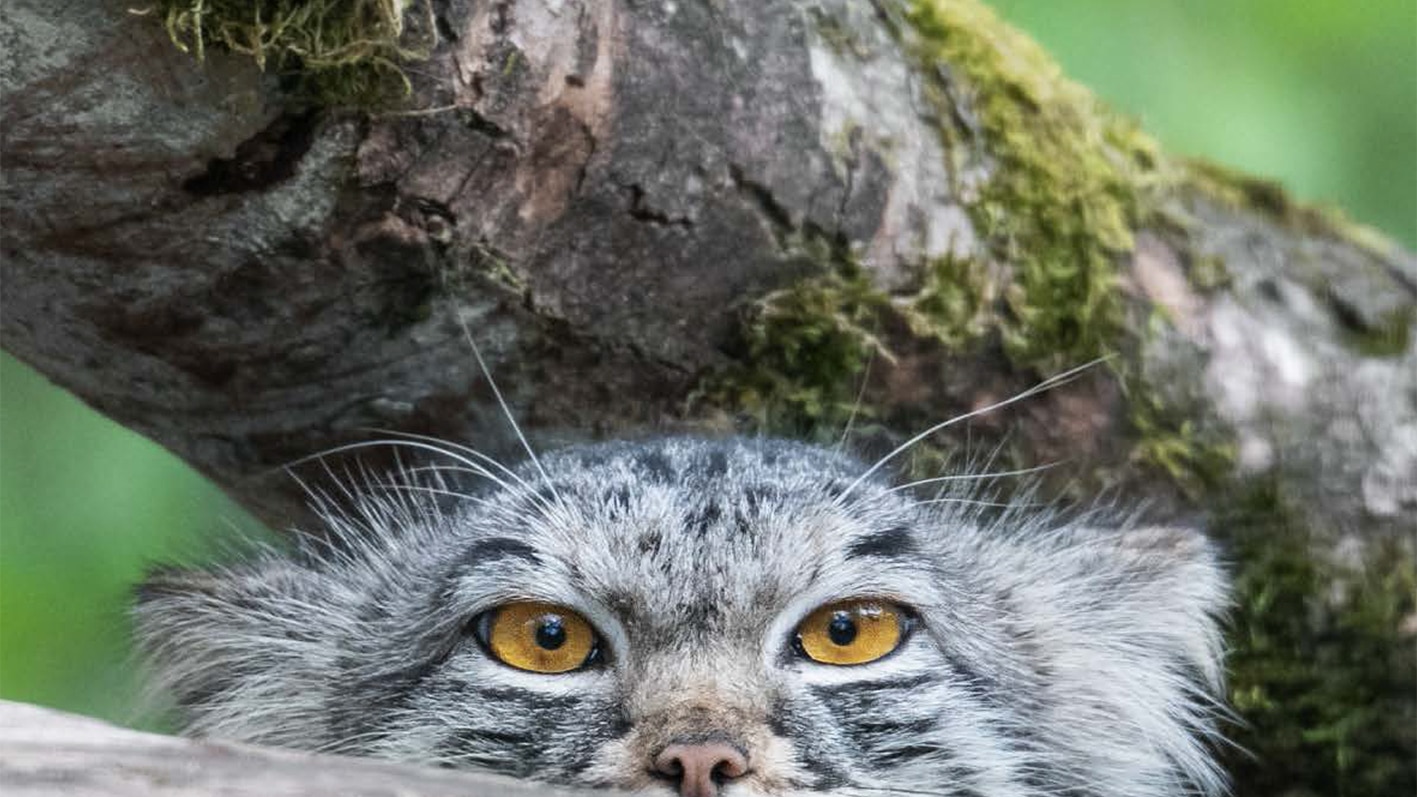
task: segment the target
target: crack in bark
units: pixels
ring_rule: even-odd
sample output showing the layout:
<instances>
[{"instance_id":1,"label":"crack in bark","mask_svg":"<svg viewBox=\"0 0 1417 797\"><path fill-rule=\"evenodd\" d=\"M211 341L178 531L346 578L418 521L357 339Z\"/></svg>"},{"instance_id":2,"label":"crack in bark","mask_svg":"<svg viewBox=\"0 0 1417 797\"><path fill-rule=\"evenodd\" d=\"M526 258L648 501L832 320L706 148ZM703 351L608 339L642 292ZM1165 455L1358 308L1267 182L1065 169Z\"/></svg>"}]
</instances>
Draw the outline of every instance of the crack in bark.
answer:
<instances>
[{"instance_id":1,"label":"crack in bark","mask_svg":"<svg viewBox=\"0 0 1417 797\"><path fill-rule=\"evenodd\" d=\"M849 241L841 228L829 230L811 220L805 220L800 224L794 221L790 210L776 199L770 188L746 177L740 166L733 164L728 167L734 186L752 201L754 205L771 224L775 242L780 252L791 255L803 253L803 244L807 242L818 242L825 245L829 251L829 259L823 260L834 265L846 265L852 261Z\"/></svg>"},{"instance_id":2,"label":"crack in bark","mask_svg":"<svg viewBox=\"0 0 1417 797\"><path fill-rule=\"evenodd\" d=\"M663 211L657 210L647 205L646 200L647 195L641 184L635 183L621 186L630 193L629 215L633 218L657 226L674 226L688 229L694 226L693 220L686 216L672 216Z\"/></svg>"},{"instance_id":3,"label":"crack in bark","mask_svg":"<svg viewBox=\"0 0 1417 797\"><path fill-rule=\"evenodd\" d=\"M490 32L499 37L505 37L513 23L512 10L513 0L501 0L493 4L489 26Z\"/></svg>"},{"instance_id":4,"label":"crack in bark","mask_svg":"<svg viewBox=\"0 0 1417 797\"><path fill-rule=\"evenodd\" d=\"M318 123L318 113L311 111L298 114L282 114L263 129L237 146L232 158L211 158L204 172L184 181L181 189L191 194L202 197L259 191L288 179L294 175L301 160L313 144Z\"/></svg>"},{"instance_id":5,"label":"crack in bark","mask_svg":"<svg viewBox=\"0 0 1417 797\"><path fill-rule=\"evenodd\" d=\"M768 187L746 177L741 166L730 164L729 169L730 178L738 190L750 199L753 203L772 224L774 236L780 248L784 247L786 234L796 230L797 226L793 220L790 211L778 201Z\"/></svg>"},{"instance_id":6,"label":"crack in bark","mask_svg":"<svg viewBox=\"0 0 1417 797\"><path fill-rule=\"evenodd\" d=\"M598 142L594 131L590 125L582 120L579 124L588 148L584 158L578 167L574 183L571 192L571 196L576 196L580 194L588 174L590 164L596 153L598 146Z\"/></svg>"},{"instance_id":7,"label":"crack in bark","mask_svg":"<svg viewBox=\"0 0 1417 797\"><path fill-rule=\"evenodd\" d=\"M848 213L848 207L854 191L857 171L863 166L860 151L863 132L860 127L853 127L848 135L847 145L850 157L845 159L844 189L833 218L833 223L836 233L840 236L843 223Z\"/></svg>"},{"instance_id":8,"label":"crack in bark","mask_svg":"<svg viewBox=\"0 0 1417 797\"><path fill-rule=\"evenodd\" d=\"M448 0L435 0L433 7L434 29L443 40L454 43L460 40L456 30L449 18L450 11Z\"/></svg>"},{"instance_id":9,"label":"crack in bark","mask_svg":"<svg viewBox=\"0 0 1417 797\"><path fill-rule=\"evenodd\" d=\"M511 132L481 113L470 107L463 107L458 110L460 120L467 128L487 136L495 141L512 138Z\"/></svg>"}]
</instances>

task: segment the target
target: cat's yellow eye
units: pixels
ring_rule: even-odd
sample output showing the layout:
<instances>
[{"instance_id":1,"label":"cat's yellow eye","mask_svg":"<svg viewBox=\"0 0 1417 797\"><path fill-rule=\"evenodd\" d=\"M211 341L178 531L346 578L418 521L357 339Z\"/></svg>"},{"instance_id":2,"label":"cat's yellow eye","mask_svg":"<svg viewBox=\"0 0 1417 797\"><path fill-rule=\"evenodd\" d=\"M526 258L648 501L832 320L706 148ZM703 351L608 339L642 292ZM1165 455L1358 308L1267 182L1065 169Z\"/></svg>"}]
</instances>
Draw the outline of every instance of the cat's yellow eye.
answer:
<instances>
[{"instance_id":1,"label":"cat's yellow eye","mask_svg":"<svg viewBox=\"0 0 1417 797\"><path fill-rule=\"evenodd\" d=\"M859 665L877 660L897 649L903 637L905 617L899 607L881 600L858 599L837 602L825 605L812 612L797 628L796 640L799 651L815 662L834 665Z\"/></svg>"},{"instance_id":2,"label":"cat's yellow eye","mask_svg":"<svg viewBox=\"0 0 1417 797\"><path fill-rule=\"evenodd\" d=\"M554 674L575 670L591 662L597 653L597 637L589 623L577 613L563 607L541 602L517 602L504 605L487 614L480 632L487 648L497 659L510 666L531 672Z\"/></svg>"}]
</instances>

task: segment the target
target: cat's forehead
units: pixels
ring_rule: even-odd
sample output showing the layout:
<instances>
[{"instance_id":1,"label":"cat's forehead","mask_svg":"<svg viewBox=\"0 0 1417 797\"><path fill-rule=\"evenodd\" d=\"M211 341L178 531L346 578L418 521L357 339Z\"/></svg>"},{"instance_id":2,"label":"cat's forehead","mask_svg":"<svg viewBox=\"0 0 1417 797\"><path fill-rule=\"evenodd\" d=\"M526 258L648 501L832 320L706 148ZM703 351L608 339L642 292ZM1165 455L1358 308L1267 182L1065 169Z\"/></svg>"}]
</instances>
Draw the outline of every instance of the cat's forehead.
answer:
<instances>
[{"instance_id":1,"label":"cat's forehead","mask_svg":"<svg viewBox=\"0 0 1417 797\"><path fill-rule=\"evenodd\" d=\"M562 589L607 606L626 619L677 621L692 617L702 624L725 618L737 623L755 615L761 620L804 591L871 591L871 579L890 573L862 552L881 552L910 534L910 505L874 482L853 485L863 469L855 460L817 448L776 441L713 441L676 439L648 445L612 445L572 449L544 459L544 475L536 468L523 474L530 482L541 481L543 501L528 503L515 528L495 533L512 534L530 549L519 565L523 573L547 580L547 589Z\"/></svg>"},{"instance_id":2,"label":"cat's forehead","mask_svg":"<svg viewBox=\"0 0 1417 797\"><path fill-rule=\"evenodd\" d=\"M758 483L815 485L824 490L841 491L863 470L859 462L847 455L823 448L786 440L733 438L721 440L676 437L637 443L616 442L573 447L553 453L542 460L548 473L559 483L592 488L610 477L637 483L655 483L691 487L711 484Z\"/></svg>"}]
</instances>

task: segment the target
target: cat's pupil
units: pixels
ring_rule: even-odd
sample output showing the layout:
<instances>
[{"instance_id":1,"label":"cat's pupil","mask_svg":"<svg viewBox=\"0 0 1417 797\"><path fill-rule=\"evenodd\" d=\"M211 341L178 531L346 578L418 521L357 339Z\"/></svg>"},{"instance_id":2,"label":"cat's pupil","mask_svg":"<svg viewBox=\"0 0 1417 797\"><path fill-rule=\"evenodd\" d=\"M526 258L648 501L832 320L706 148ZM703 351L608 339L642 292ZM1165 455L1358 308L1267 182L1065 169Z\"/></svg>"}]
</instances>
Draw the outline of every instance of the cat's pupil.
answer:
<instances>
[{"instance_id":1,"label":"cat's pupil","mask_svg":"<svg viewBox=\"0 0 1417 797\"><path fill-rule=\"evenodd\" d=\"M566 634L560 618L554 617L548 617L543 619L535 634L535 642L542 648L548 650L556 650L566 643Z\"/></svg>"},{"instance_id":2,"label":"cat's pupil","mask_svg":"<svg viewBox=\"0 0 1417 797\"><path fill-rule=\"evenodd\" d=\"M833 643L838 646L847 646L857 637L857 628L855 623L847 612L838 612L833 617L828 626L828 636Z\"/></svg>"}]
</instances>

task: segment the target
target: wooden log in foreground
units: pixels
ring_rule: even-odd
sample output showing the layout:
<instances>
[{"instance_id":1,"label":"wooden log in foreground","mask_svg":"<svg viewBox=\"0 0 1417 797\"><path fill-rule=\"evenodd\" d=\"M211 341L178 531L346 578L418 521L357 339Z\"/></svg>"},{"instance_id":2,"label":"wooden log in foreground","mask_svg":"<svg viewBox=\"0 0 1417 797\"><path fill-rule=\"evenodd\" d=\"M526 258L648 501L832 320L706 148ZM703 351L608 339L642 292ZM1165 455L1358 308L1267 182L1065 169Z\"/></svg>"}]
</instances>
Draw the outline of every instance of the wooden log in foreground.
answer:
<instances>
[{"instance_id":1,"label":"wooden log in foreground","mask_svg":"<svg viewBox=\"0 0 1417 797\"><path fill-rule=\"evenodd\" d=\"M9 797L217 797L283 797L287 795L335 795L353 797L569 797L577 793L490 775L422 768L399 763L269 749L243 745L184 739L124 729L95 719L16 702L0 701L0 792Z\"/></svg>"}]
</instances>

